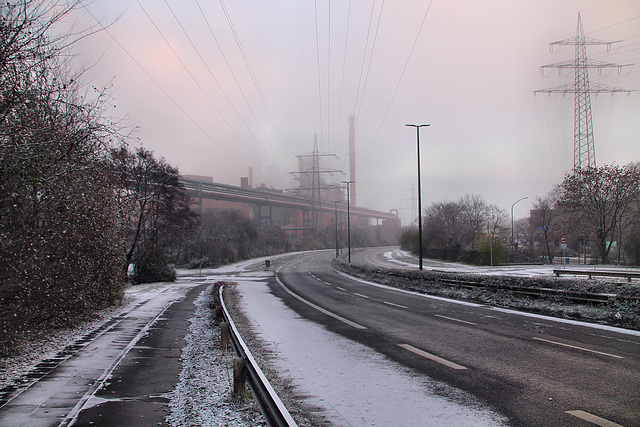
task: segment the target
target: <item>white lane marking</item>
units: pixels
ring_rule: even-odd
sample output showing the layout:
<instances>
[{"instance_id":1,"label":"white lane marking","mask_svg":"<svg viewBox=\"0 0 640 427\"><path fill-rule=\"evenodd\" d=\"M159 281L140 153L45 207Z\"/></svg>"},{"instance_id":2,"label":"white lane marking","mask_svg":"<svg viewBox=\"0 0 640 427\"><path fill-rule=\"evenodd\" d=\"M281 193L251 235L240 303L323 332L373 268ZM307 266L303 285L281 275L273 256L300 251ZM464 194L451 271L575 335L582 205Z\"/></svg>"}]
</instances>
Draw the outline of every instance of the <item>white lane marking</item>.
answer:
<instances>
[{"instance_id":1,"label":"white lane marking","mask_svg":"<svg viewBox=\"0 0 640 427\"><path fill-rule=\"evenodd\" d=\"M458 370L464 370L468 369L468 368L447 360L426 352L422 350L407 344L399 344L399 346L416 354L451 368Z\"/></svg>"},{"instance_id":2,"label":"white lane marking","mask_svg":"<svg viewBox=\"0 0 640 427\"><path fill-rule=\"evenodd\" d=\"M582 419L602 427L624 427L619 424L597 416L581 410L575 410L573 411L565 411L566 413Z\"/></svg>"},{"instance_id":3,"label":"white lane marking","mask_svg":"<svg viewBox=\"0 0 640 427\"><path fill-rule=\"evenodd\" d=\"M535 337L532 338L532 339L553 344L570 348L577 349L593 353L607 356L620 359L624 359L624 357L616 355L598 351L582 347L567 344L559 342L544 339Z\"/></svg>"},{"instance_id":4,"label":"white lane marking","mask_svg":"<svg viewBox=\"0 0 640 427\"><path fill-rule=\"evenodd\" d=\"M358 324L340 316L325 309L305 299L298 295L293 292L281 282L279 278L276 275L276 280L279 285L288 293L297 299L315 309L331 317L344 323L357 329L367 329L367 327Z\"/></svg>"},{"instance_id":5,"label":"white lane marking","mask_svg":"<svg viewBox=\"0 0 640 427\"><path fill-rule=\"evenodd\" d=\"M338 286L336 286L336 288L342 291L346 291L346 289Z\"/></svg>"},{"instance_id":6,"label":"white lane marking","mask_svg":"<svg viewBox=\"0 0 640 427\"><path fill-rule=\"evenodd\" d=\"M371 297L361 294L357 293L353 293L357 296L358 296L369 299Z\"/></svg>"},{"instance_id":7,"label":"white lane marking","mask_svg":"<svg viewBox=\"0 0 640 427\"><path fill-rule=\"evenodd\" d=\"M473 325L478 325L475 323L466 321L450 317L439 315L434 315L437 317L443 318L449 320L466 324Z\"/></svg>"},{"instance_id":8,"label":"white lane marking","mask_svg":"<svg viewBox=\"0 0 640 427\"><path fill-rule=\"evenodd\" d=\"M390 286L365 280L339 271L334 268L337 274L348 279L360 282L368 285L390 290L395 292L407 294L427 299L443 301L454 304L484 309L512 315L540 319L555 323L575 325L593 329L609 331L629 336L640 337L640 331L627 329L605 325L584 322L568 319L557 318L533 313L521 312L515 310L497 307L493 307L485 306L480 304L429 295L407 290L395 288ZM492 316L487 315L487 317L496 317Z\"/></svg>"},{"instance_id":9,"label":"white lane marking","mask_svg":"<svg viewBox=\"0 0 640 427\"><path fill-rule=\"evenodd\" d=\"M383 303L388 305L404 309L408 309L406 308L408 307L401 305L386 301L383 301Z\"/></svg>"}]
</instances>

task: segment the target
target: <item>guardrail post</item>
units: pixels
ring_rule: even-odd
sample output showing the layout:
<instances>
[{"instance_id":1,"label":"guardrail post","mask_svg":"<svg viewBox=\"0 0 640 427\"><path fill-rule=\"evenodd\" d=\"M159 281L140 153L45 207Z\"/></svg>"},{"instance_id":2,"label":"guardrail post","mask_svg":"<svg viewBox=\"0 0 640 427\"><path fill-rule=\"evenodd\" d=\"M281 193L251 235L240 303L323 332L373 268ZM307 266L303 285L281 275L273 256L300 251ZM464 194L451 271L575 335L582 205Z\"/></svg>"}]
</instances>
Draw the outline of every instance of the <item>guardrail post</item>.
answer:
<instances>
[{"instance_id":1,"label":"guardrail post","mask_svg":"<svg viewBox=\"0 0 640 427\"><path fill-rule=\"evenodd\" d=\"M245 390L245 385L246 381L245 372L246 359L242 357L234 358L234 385L233 392L234 396L242 398L244 394Z\"/></svg>"},{"instance_id":2,"label":"guardrail post","mask_svg":"<svg viewBox=\"0 0 640 427\"><path fill-rule=\"evenodd\" d=\"M227 350L229 342L229 323L227 322L222 322L220 323L221 333L221 347L223 350Z\"/></svg>"}]
</instances>

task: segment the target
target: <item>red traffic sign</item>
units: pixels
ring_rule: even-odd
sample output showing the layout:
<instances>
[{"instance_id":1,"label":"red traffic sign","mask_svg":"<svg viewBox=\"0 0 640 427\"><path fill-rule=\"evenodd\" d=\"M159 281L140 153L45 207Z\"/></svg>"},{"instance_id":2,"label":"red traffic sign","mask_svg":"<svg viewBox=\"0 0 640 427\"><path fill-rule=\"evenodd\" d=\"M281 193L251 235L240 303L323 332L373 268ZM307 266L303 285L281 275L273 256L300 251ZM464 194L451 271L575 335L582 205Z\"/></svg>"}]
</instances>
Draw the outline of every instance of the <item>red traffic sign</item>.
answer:
<instances>
[{"instance_id":1,"label":"red traffic sign","mask_svg":"<svg viewBox=\"0 0 640 427\"><path fill-rule=\"evenodd\" d=\"M566 239L565 237L561 237L561 243L564 244L566 243Z\"/></svg>"}]
</instances>

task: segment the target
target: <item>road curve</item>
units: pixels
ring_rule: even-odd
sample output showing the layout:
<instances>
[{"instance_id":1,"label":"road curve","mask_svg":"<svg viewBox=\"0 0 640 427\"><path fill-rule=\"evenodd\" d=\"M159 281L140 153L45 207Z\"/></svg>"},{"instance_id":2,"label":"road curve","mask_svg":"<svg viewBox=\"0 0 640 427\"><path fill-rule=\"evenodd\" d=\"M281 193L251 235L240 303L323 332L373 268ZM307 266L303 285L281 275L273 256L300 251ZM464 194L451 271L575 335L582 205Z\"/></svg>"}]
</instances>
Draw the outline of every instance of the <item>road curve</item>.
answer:
<instances>
[{"instance_id":1,"label":"road curve","mask_svg":"<svg viewBox=\"0 0 640 427\"><path fill-rule=\"evenodd\" d=\"M368 346L424 375L472 393L509 418L512 425L640 425L640 333L532 315L405 292L381 286L374 286L338 273L330 267L331 251L301 255L279 267L276 281L270 284L272 291L302 316L324 325L330 330Z\"/></svg>"}]
</instances>

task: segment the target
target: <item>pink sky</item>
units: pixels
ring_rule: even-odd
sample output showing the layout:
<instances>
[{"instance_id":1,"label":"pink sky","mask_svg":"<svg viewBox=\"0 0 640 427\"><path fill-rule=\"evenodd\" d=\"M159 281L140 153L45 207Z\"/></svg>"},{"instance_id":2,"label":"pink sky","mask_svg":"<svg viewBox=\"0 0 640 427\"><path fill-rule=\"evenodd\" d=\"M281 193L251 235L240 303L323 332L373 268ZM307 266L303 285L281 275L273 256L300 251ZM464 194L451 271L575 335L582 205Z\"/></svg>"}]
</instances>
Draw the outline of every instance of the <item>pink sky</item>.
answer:
<instances>
[{"instance_id":1,"label":"pink sky","mask_svg":"<svg viewBox=\"0 0 640 427\"><path fill-rule=\"evenodd\" d=\"M591 72L591 80L632 90L640 90L640 4L634 0L447 1L433 0L421 32L419 32L429 1L274 1L238 0L231 2L94 0L78 11L79 26L95 24L92 15L106 24L119 17L107 30L91 37L76 47L84 62L100 62L87 73L93 85L113 84L115 115L126 118L144 145L185 173L213 176L216 181L236 185L252 166L256 182L283 189L295 186L291 173L297 169L296 155L310 153L316 134L321 151L335 153L340 160L324 166L348 171L348 115L356 114L358 204L383 211L399 208L405 221L410 218L416 178L415 129L405 128L406 123L431 123L431 127L421 129L423 203L455 199L468 193L480 193L487 201L508 210L514 201L527 195L530 199L519 204L516 216L526 216L529 201L550 191L573 165L573 97L533 95L534 90L573 82L573 74L540 73L540 66L573 58L573 48L568 46L551 55L548 43L574 37L579 10L587 36L608 41L623 40L608 51L603 47L589 47L589 58L633 65L621 71ZM597 164L640 161L640 93L592 98ZM253 74L249 73L221 5L225 5ZM336 174L336 182L346 178Z\"/></svg>"}]
</instances>

